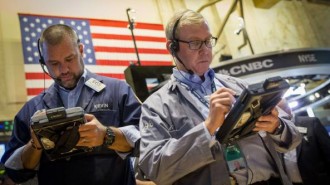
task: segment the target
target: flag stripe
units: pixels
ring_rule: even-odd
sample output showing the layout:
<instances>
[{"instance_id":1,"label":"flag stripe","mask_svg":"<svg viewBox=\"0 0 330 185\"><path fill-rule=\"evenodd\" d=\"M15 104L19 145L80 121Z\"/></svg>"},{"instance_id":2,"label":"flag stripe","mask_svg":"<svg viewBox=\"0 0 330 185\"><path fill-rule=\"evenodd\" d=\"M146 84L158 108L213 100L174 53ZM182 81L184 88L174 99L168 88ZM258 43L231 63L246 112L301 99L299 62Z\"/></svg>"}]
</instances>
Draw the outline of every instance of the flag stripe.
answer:
<instances>
[{"instance_id":1,"label":"flag stripe","mask_svg":"<svg viewBox=\"0 0 330 185\"><path fill-rule=\"evenodd\" d=\"M130 35L123 35L107 34L99 33L97 34L92 34L92 37L96 39L99 38L106 39L123 40L127 40L132 41L132 36ZM140 36L135 36L135 39L140 41L144 41L161 42L166 42L166 40L165 38L157 37Z\"/></svg>"},{"instance_id":2,"label":"flag stripe","mask_svg":"<svg viewBox=\"0 0 330 185\"><path fill-rule=\"evenodd\" d=\"M126 53L133 53L135 52L135 48L124 48L114 47L98 46L94 46L95 52L100 52L98 51L105 52L114 52L119 53L117 52ZM167 50L157 49L149 49L147 48L145 49L141 48L143 49L138 49L138 53L155 53L164 54L168 54L168 52Z\"/></svg>"},{"instance_id":3,"label":"flag stripe","mask_svg":"<svg viewBox=\"0 0 330 185\"><path fill-rule=\"evenodd\" d=\"M90 28L92 33L103 34L117 34L127 36L127 35L131 36L132 35L130 30L128 28L114 27L96 26L91 26ZM164 38L164 36L165 36L163 31L139 29L135 29L133 32L135 37L140 36L157 37Z\"/></svg>"},{"instance_id":4,"label":"flag stripe","mask_svg":"<svg viewBox=\"0 0 330 185\"><path fill-rule=\"evenodd\" d=\"M51 79L49 76L42 72L40 73L35 73L37 72L30 73L26 72L25 75L26 79Z\"/></svg>"},{"instance_id":5,"label":"flag stripe","mask_svg":"<svg viewBox=\"0 0 330 185\"><path fill-rule=\"evenodd\" d=\"M131 65L131 64L136 62L136 59L135 61L119 60L97 60L97 64L100 65L105 65L118 66L122 66L122 65L126 66ZM142 61L141 64L143 66L147 65L158 66L168 66L172 65L172 62L162 61Z\"/></svg>"},{"instance_id":6,"label":"flag stripe","mask_svg":"<svg viewBox=\"0 0 330 185\"><path fill-rule=\"evenodd\" d=\"M126 27L127 29L128 23L127 21L112 21L104 20L90 19L90 24L93 25L103 26L114 27ZM158 24L153 24L149 23L147 24L141 23L137 23L135 27L139 29L145 29L156 30L163 31L164 29L162 25Z\"/></svg>"},{"instance_id":7,"label":"flag stripe","mask_svg":"<svg viewBox=\"0 0 330 185\"><path fill-rule=\"evenodd\" d=\"M38 94L44 90L44 88L29 88L28 87L27 92L30 97L31 95L34 96L38 95Z\"/></svg>"}]
</instances>

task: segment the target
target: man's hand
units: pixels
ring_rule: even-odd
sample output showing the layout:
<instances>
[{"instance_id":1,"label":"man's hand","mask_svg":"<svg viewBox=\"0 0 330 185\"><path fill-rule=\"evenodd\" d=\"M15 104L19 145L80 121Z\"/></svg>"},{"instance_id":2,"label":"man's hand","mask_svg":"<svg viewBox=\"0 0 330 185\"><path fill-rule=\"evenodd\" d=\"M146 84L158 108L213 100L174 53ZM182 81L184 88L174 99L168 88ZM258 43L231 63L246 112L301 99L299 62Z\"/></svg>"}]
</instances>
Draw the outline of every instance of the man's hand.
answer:
<instances>
[{"instance_id":1,"label":"man's hand","mask_svg":"<svg viewBox=\"0 0 330 185\"><path fill-rule=\"evenodd\" d=\"M270 114L268 115L264 115L258 118L257 122L255 124L256 127L252 130L255 131L265 131L269 133L274 133L277 128L278 128L280 124L280 119L279 121L278 114L279 114L276 108L277 107L273 108Z\"/></svg>"},{"instance_id":2,"label":"man's hand","mask_svg":"<svg viewBox=\"0 0 330 185\"><path fill-rule=\"evenodd\" d=\"M236 92L228 88L222 87L215 92L210 96L210 100L209 105L210 103L210 108L208 117L205 121L205 125L209 131L212 136L218 128L223 124L225 117L225 116L230 110L232 106L235 101L234 94L235 96Z\"/></svg>"},{"instance_id":3,"label":"man's hand","mask_svg":"<svg viewBox=\"0 0 330 185\"><path fill-rule=\"evenodd\" d=\"M31 138L30 143L32 147L33 148L39 150L43 149L42 148L40 143L35 134L35 133L31 127L30 128Z\"/></svg>"},{"instance_id":4,"label":"man's hand","mask_svg":"<svg viewBox=\"0 0 330 185\"><path fill-rule=\"evenodd\" d=\"M85 114L85 118L87 122L79 127L79 130L80 138L77 144L77 146L81 146L92 147L99 146L103 144L104 139L106 131L106 127L100 123L94 115L89 114Z\"/></svg>"}]
</instances>

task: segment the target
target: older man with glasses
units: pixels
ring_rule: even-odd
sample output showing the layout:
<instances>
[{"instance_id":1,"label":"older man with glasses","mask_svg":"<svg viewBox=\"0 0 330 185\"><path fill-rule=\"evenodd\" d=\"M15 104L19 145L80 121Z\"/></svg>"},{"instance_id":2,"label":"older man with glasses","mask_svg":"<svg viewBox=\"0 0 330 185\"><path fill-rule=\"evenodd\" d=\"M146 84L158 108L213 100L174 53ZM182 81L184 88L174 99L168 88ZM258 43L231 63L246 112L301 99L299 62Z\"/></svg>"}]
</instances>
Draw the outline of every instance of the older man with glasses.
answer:
<instances>
[{"instance_id":1,"label":"older man with glasses","mask_svg":"<svg viewBox=\"0 0 330 185\"><path fill-rule=\"evenodd\" d=\"M265 142L257 133L243 139L235 141L225 146L215 140L214 134L221 126L227 114L235 101L235 95L239 95L248 84L242 80L228 76L217 74L210 68L212 57L212 49L218 40L210 33L209 25L202 15L189 9L177 13L171 18L166 28L167 48L172 55L177 66L173 70L170 81L147 99L142 106L142 113L140 121L140 128L141 136L139 165L146 178L151 180L160 185L184 184L195 185L214 185L235 183L240 184L262 184L281 183L279 169L283 171L283 167L274 162L280 158L273 159L267 151ZM267 132L268 137L275 145L274 151L282 152L290 150L299 144L299 134L290 120L286 118L287 114L280 109L275 108L269 115L261 116L256 123L254 130ZM239 161L242 167L238 170L234 170L234 161ZM284 184L290 183L284 176L282 180Z\"/></svg>"}]
</instances>

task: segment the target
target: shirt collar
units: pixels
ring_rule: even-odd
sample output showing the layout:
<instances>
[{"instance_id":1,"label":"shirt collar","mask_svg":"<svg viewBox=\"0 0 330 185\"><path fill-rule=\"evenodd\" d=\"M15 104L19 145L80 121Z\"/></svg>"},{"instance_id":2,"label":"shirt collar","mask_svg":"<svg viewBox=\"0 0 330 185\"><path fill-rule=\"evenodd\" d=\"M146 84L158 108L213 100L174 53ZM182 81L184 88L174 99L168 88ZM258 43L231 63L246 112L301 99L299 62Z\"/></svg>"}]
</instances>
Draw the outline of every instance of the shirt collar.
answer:
<instances>
[{"instance_id":1,"label":"shirt collar","mask_svg":"<svg viewBox=\"0 0 330 185\"><path fill-rule=\"evenodd\" d=\"M189 86L193 89L198 89L202 86L206 89L211 89L211 82L212 84L215 76L215 73L213 69L209 68L204 74L204 78L205 80L203 82L199 75L194 74L190 74L186 72L182 71L180 71L176 68L173 68L173 75L177 81L181 82L188 85Z\"/></svg>"},{"instance_id":2,"label":"shirt collar","mask_svg":"<svg viewBox=\"0 0 330 185\"><path fill-rule=\"evenodd\" d=\"M85 69L84 68L84 72L80 78L75 88L70 90L64 88L56 84L58 91L59 89L59 94L62 100L63 104L66 108L70 107L74 107L76 104L79 98L81 91L81 90L84 85L86 78L87 74L87 70Z\"/></svg>"}]
</instances>

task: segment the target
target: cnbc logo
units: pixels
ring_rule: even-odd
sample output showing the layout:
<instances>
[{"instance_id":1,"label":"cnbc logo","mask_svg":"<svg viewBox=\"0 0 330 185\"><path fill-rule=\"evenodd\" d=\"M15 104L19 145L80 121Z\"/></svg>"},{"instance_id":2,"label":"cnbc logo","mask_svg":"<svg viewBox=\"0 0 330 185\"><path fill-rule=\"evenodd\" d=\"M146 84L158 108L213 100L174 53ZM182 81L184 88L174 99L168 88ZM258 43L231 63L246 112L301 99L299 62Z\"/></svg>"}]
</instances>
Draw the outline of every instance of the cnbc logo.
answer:
<instances>
[{"instance_id":1,"label":"cnbc logo","mask_svg":"<svg viewBox=\"0 0 330 185\"><path fill-rule=\"evenodd\" d=\"M260 71L260 70L272 68L274 65L273 60L269 59L266 59L262 61L249 62L249 63L235 65L230 67L231 68L226 68L226 66L219 67L222 68L217 72L219 73L227 75L236 76L240 76L245 74L246 73L252 73L256 71Z\"/></svg>"}]
</instances>

